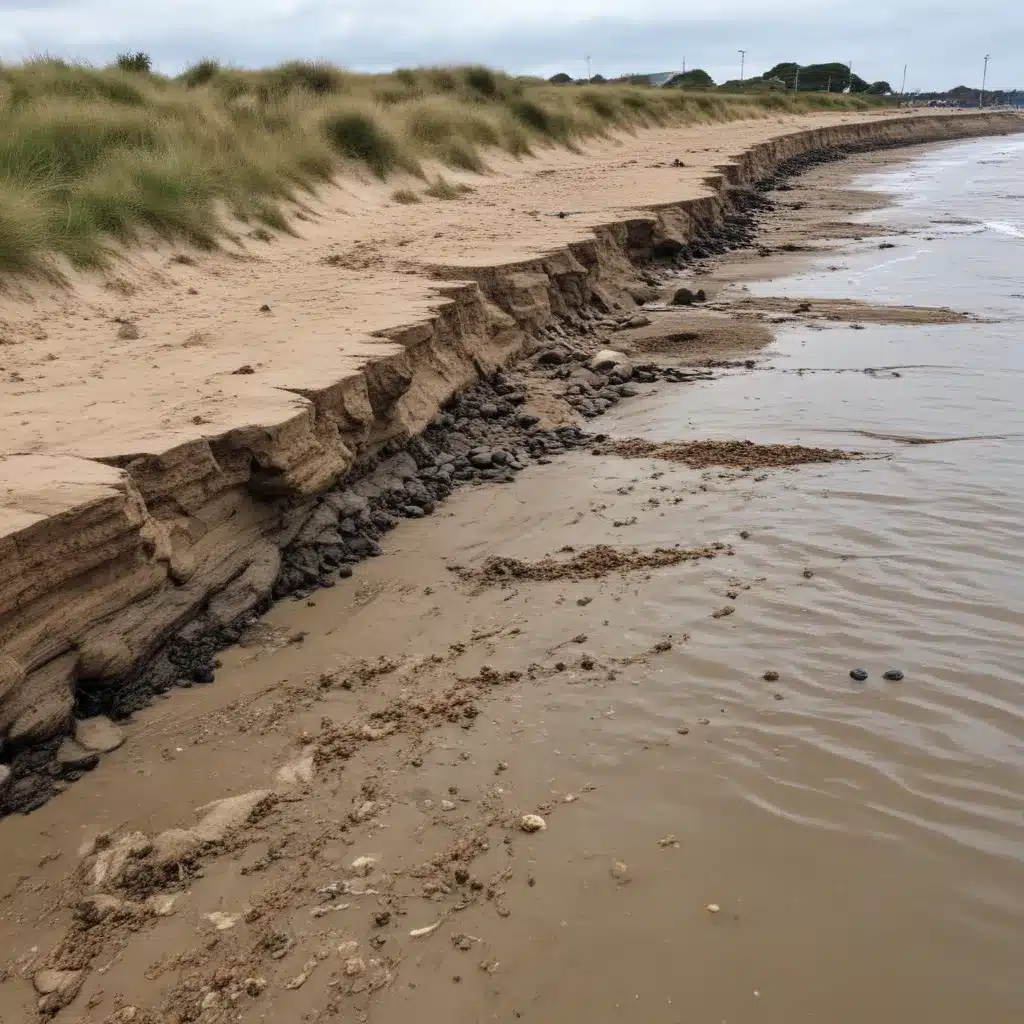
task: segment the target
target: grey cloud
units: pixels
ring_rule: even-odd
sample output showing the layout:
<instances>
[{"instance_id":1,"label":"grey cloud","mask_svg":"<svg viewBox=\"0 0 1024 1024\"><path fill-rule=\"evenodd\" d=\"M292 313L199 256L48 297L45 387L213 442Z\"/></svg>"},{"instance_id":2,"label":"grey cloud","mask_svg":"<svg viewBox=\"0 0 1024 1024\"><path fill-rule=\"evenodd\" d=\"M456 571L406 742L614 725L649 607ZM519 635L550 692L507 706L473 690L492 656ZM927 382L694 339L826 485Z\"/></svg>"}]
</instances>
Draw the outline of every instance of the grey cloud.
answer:
<instances>
[{"instance_id":1,"label":"grey cloud","mask_svg":"<svg viewBox=\"0 0 1024 1024\"><path fill-rule=\"evenodd\" d=\"M411 6L390 6L344 33L327 28L338 9L311 2L286 17L241 18L233 31L208 31L196 23L122 36L112 30L109 42L77 45L70 39L24 35L22 53L47 51L102 63L125 48L148 50L162 70L174 72L200 57L211 56L241 66L260 66L294 58L325 58L356 69L373 70L412 65L481 62L524 73L550 74L562 70L582 75L585 55L592 54L594 71L607 75L678 68L685 57L688 67L703 66L718 80L738 75L737 46L747 48L747 71L753 75L779 61L853 60L854 70L868 80L884 78L897 85L905 62L909 64L908 88L946 88L980 81L982 55L992 51L989 84L1004 87L1024 86L1024 6L985 0L968 12L958 5L942 10L933 3L927 15L910 0L869 9L819 8L818 13L790 10L739 19L724 14L695 19L601 17L568 24L564 20L463 30L443 20L430 20L430 0L422 0L414 17ZM996 40L990 26L999 24Z\"/></svg>"}]
</instances>

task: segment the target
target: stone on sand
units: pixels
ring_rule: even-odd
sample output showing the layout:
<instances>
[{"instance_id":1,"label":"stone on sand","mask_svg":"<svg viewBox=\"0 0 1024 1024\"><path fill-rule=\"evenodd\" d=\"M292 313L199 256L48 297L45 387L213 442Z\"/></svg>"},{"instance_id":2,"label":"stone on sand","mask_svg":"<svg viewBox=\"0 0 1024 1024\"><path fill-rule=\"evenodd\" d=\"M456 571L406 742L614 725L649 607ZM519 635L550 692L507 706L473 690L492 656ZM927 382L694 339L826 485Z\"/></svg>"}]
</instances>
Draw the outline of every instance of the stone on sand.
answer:
<instances>
[{"instance_id":1,"label":"stone on sand","mask_svg":"<svg viewBox=\"0 0 1024 1024\"><path fill-rule=\"evenodd\" d=\"M525 814L520 819L519 826L522 831L529 833L534 833L547 829L546 821L540 816L536 814Z\"/></svg>"},{"instance_id":2,"label":"stone on sand","mask_svg":"<svg viewBox=\"0 0 1024 1024\"><path fill-rule=\"evenodd\" d=\"M83 748L88 751L101 754L110 752L121 746L124 741L124 736L120 728L105 716L97 716L92 718L76 720L74 726L74 740Z\"/></svg>"},{"instance_id":3,"label":"stone on sand","mask_svg":"<svg viewBox=\"0 0 1024 1024\"><path fill-rule=\"evenodd\" d=\"M70 1003L78 993L84 981L86 972L81 970L64 971L58 970L41 970L34 975L33 985L42 998L37 1002L40 1013L53 1014Z\"/></svg>"}]
</instances>

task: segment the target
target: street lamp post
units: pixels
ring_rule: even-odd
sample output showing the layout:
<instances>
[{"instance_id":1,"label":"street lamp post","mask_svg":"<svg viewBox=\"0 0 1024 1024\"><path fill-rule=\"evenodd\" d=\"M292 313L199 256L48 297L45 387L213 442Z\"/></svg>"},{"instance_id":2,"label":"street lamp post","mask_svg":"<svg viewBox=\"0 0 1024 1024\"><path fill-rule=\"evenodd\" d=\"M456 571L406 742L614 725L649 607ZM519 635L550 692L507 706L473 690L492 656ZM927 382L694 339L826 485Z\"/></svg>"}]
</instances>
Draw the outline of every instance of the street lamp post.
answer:
<instances>
[{"instance_id":1,"label":"street lamp post","mask_svg":"<svg viewBox=\"0 0 1024 1024\"><path fill-rule=\"evenodd\" d=\"M740 49L736 52L740 53L741 59L740 83L742 86L744 79L745 56L746 50L744 49Z\"/></svg>"},{"instance_id":2,"label":"street lamp post","mask_svg":"<svg viewBox=\"0 0 1024 1024\"><path fill-rule=\"evenodd\" d=\"M979 100L979 110L984 106L984 98L987 75L987 66L991 55L986 54L984 58L983 71L983 77Z\"/></svg>"}]
</instances>

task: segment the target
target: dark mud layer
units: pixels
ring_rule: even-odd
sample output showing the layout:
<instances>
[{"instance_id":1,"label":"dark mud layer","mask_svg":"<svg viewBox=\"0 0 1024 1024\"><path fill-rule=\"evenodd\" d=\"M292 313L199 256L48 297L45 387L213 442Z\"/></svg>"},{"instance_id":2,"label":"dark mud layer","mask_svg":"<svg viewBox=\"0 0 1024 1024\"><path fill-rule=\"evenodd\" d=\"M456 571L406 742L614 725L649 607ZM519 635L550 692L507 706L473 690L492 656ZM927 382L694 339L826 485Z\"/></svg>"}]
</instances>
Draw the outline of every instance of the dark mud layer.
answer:
<instances>
[{"instance_id":1,"label":"dark mud layer","mask_svg":"<svg viewBox=\"0 0 1024 1024\"><path fill-rule=\"evenodd\" d=\"M747 440L705 440L689 442L654 442L640 437L602 441L591 449L594 455L613 455L625 458L652 458L681 463L696 469L723 467L742 469L782 468L806 464L835 462L860 458L862 453L842 450L783 444L760 444Z\"/></svg>"},{"instance_id":2,"label":"dark mud layer","mask_svg":"<svg viewBox=\"0 0 1024 1024\"><path fill-rule=\"evenodd\" d=\"M535 414L522 410L527 398L521 387L501 373L487 377L481 372L481 380L449 403L422 435L403 444L391 442L358 465L340 486L323 497L297 530L282 532L283 565L270 599L259 600L226 625L203 609L153 657L118 680L102 685L80 680L75 693L75 717L104 714L121 721L168 689L214 682L219 652L237 642L272 602L288 596L301 597L351 574L355 563L379 553L379 539L402 519L426 516L460 483L509 483L523 466L593 443L573 425L542 428ZM665 237L632 253L638 281L653 289L672 279L681 268L702 270L702 261L755 244L759 222L776 207L769 194L795 175L853 153L908 145L898 140L876 141L868 139L800 155L777 163L773 172L751 185L731 185L724 193L725 208L713 227L697 227L687 242ZM0 770L0 815L33 811L95 766L95 757L63 765L56 759L64 736L26 748L5 750ZM613 311L596 291L534 333L539 347L557 349L559 356L535 362L534 369L553 381L572 377L571 364L583 363ZM561 395L577 416L598 417L619 400L638 394L631 380L604 375L577 392ZM659 380L686 382L700 377L690 369L645 364L633 368L632 378L643 384ZM708 361L707 366L731 366L728 362ZM646 298L640 289L634 299L640 305ZM628 316L618 318L618 326L625 326Z\"/></svg>"}]
</instances>

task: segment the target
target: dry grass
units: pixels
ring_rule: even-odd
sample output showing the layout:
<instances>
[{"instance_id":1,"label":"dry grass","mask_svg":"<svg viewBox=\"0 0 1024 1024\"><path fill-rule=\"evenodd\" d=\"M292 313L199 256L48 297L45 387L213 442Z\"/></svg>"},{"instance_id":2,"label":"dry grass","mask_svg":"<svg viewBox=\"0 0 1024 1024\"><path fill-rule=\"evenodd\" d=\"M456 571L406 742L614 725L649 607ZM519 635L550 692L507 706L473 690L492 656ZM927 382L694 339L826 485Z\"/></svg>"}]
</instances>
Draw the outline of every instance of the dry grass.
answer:
<instances>
[{"instance_id":1,"label":"dry grass","mask_svg":"<svg viewBox=\"0 0 1024 1024\"><path fill-rule=\"evenodd\" d=\"M544 145L570 146L610 131L657 124L720 121L822 107L860 107L868 102L850 97L709 94L624 86L553 87L538 81L512 78L480 67L402 70L386 75L356 75L329 65L294 62L264 71L240 71L203 60L175 80L126 66L102 69L45 59L0 68L0 273L56 273L55 254L78 266L102 265L113 242L129 243L144 231L209 249L228 228L218 208L249 224L256 238L290 230L289 212L300 199L341 173L364 173L383 180L398 172L424 177L421 161L434 161L463 171L484 172L488 150L523 156ZM447 199L456 187L439 178L424 193Z\"/></svg>"}]
</instances>

